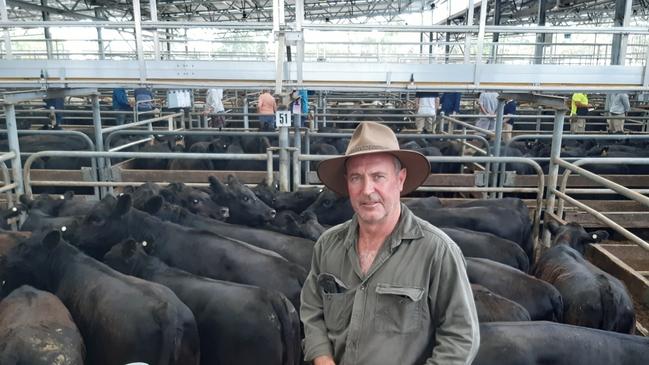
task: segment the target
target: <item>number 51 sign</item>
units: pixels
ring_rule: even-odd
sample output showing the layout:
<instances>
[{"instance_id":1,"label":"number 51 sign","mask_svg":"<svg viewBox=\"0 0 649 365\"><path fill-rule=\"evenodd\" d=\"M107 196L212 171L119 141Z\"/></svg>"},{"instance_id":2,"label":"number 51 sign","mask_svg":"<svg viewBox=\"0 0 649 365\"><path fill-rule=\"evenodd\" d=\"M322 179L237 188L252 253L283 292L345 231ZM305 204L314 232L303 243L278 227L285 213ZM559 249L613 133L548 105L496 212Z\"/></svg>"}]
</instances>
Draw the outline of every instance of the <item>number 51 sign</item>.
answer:
<instances>
[{"instance_id":1,"label":"number 51 sign","mask_svg":"<svg viewBox=\"0 0 649 365\"><path fill-rule=\"evenodd\" d=\"M291 112L289 111L277 111L276 114L276 127L290 127L291 125Z\"/></svg>"}]
</instances>

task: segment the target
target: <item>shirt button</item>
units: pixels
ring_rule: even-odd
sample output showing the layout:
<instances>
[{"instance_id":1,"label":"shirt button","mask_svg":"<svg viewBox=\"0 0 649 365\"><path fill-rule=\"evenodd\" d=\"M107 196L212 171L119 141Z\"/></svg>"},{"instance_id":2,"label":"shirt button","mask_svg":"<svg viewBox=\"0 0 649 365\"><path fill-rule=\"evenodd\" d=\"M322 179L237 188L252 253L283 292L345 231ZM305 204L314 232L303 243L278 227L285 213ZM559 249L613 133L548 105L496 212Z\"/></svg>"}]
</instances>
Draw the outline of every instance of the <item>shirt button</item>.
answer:
<instances>
[{"instance_id":1,"label":"shirt button","mask_svg":"<svg viewBox=\"0 0 649 365\"><path fill-rule=\"evenodd\" d=\"M365 286L364 284L360 286L360 288L363 292L366 288L366 284Z\"/></svg>"}]
</instances>

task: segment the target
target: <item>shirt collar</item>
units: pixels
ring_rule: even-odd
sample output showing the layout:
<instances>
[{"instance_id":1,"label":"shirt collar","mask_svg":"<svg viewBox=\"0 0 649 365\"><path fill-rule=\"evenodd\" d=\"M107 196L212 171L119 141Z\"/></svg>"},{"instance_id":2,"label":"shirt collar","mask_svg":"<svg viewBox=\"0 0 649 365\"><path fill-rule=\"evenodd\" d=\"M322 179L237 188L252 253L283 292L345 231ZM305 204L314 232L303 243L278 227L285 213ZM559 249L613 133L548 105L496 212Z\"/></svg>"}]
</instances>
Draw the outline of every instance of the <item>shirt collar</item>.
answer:
<instances>
[{"instance_id":1,"label":"shirt collar","mask_svg":"<svg viewBox=\"0 0 649 365\"><path fill-rule=\"evenodd\" d=\"M421 227L415 216L405 204L401 203L401 212L399 220L394 230L385 241L390 245L390 249L393 250L401 244L403 240L413 240L423 237L423 232ZM353 243L356 242L358 235L358 221L357 214L354 214L349 223L348 229L344 241L346 248L353 247Z\"/></svg>"}]
</instances>

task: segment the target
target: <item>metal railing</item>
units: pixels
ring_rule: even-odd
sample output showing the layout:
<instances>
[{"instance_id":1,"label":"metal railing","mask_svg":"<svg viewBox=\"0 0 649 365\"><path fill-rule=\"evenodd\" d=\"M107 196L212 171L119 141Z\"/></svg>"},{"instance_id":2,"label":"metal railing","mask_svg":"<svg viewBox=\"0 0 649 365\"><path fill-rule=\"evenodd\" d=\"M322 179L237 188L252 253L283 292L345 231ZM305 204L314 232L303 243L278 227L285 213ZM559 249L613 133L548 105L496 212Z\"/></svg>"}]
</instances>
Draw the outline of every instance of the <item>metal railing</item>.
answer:
<instances>
[{"instance_id":1,"label":"metal railing","mask_svg":"<svg viewBox=\"0 0 649 365\"><path fill-rule=\"evenodd\" d=\"M0 187L0 193L5 193L8 206L13 206L14 201L12 192L17 186L16 182L12 182L11 175L7 166L6 161L14 159L16 156L15 152L11 151L10 152L2 153L0 156L0 168L2 172L3 176L3 181L4 183L2 187Z\"/></svg>"}]
</instances>

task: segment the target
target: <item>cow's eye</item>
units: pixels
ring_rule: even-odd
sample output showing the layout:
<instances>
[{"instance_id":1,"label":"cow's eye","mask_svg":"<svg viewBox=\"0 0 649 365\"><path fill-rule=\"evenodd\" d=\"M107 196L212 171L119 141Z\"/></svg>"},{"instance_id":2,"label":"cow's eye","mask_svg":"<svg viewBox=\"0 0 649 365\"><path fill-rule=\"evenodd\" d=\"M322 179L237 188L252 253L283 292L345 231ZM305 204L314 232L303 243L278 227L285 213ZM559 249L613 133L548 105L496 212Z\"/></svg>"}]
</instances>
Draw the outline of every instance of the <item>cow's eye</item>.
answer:
<instances>
[{"instance_id":1,"label":"cow's eye","mask_svg":"<svg viewBox=\"0 0 649 365\"><path fill-rule=\"evenodd\" d=\"M330 207L332 204L331 200L325 200L323 203L324 206L326 207Z\"/></svg>"},{"instance_id":2,"label":"cow's eye","mask_svg":"<svg viewBox=\"0 0 649 365\"><path fill-rule=\"evenodd\" d=\"M101 225L103 224L103 220L101 217L95 216L89 216L89 222L94 225Z\"/></svg>"},{"instance_id":3,"label":"cow's eye","mask_svg":"<svg viewBox=\"0 0 649 365\"><path fill-rule=\"evenodd\" d=\"M243 196L242 200L243 198L243 202L244 200L245 202L249 201L249 197L247 196Z\"/></svg>"}]
</instances>

